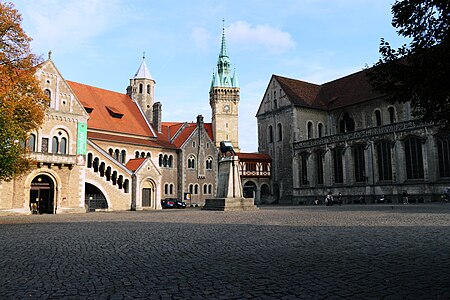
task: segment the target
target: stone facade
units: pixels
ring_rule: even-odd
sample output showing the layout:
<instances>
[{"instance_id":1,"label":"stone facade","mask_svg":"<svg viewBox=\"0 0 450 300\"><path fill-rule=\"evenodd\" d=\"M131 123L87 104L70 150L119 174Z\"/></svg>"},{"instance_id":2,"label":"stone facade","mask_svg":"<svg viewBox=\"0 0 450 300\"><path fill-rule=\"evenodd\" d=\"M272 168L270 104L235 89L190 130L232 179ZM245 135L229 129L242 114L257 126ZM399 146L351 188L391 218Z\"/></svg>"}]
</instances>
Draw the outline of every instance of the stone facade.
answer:
<instances>
[{"instance_id":1,"label":"stone facade","mask_svg":"<svg viewBox=\"0 0 450 300\"><path fill-rule=\"evenodd\" d=\"M85 172L84 167L85 147L79 147L79 141L85 140L88 115L77 99L70 87L62 78L59 72L50 59L38 67L36 75L45 93L50 99L50 106L44 118L44 123L38 131L30 133L27 146L30 151L30 157L36 161L36 165L28 173L16 178L9 182L1 182L0 187L0 209L15 212L28 213L33 205L42 212L69 211L79 211L84 205L80 200L84 195L84 185L79 182L84 182Z\"/></svg>"},{"instance_id":2,"label":"stone facade","mask_svg":"<svg viewBox=\"0 0 450 300\"><path fill-rule=\"evenodd\" d=\"M431 124L423 124L413 121L409 103L386 103L382 95L376 94L371 88L365 76L367 71L362 71L323 85L318 85L274 75L271 79L257 114L259 151L268 154L272 157L272 185L275 199L282 203L312 203L317 196L321 201L329 191L334 194L341 192L346 203L358 203L362 194L367 202L377 202L382 196L390 202L400 202L404 191L408 192L410 200L418 202L439 200L441 195L450 184L449 136Z\"/></svg>"},{"instance_id":3,"label":"stone facade","mask_svg":"<svg viewBox=\"0 0 450 300\"><path fill-rule=\"evenodd\" d=\"M219 147L220 141L231 141L236 151L239 151L238 134L238 113L239 115L238 107L240 96L240 92L239 88L219 87L213 87L210 92L210 105L212 109L212 119L213 129L216 134L216 147Z\"/></svg>"},{"instance_id":4,"label":"stone facade","mask_svg":"<svg viewBox=\"0 0 450 300\"><path fill-rule=\"evenodd\" d=\"M206 199L215 197L217 189L218 156L219 152L217 148L221 140L230 140L242 159L239 166L247 199L252 197L256 203L273 202L269 186L271 159L265 155L240 153L238 139L238 120L240 93L236 73L231 74L231 62L228 56L223 32L221 49L217 65L217 70L213 76L209 95L212 114L212 123L205 123L202 116L198 116L196 122L164 122L162 116L162 104L155 101L155 81L150 74L144 59L129 84L124 94L66 80L50 58L38 67L36 75L51 101L44 123L38 131L30 134L28 145L31 156L37 163L28 173L9 182L0 183L0 212L15 213L55 213L100 211L161 209L161 200L168 198L185 199L189 205L203 206Z\"/></svg>"},{"instance_id":5,"label":"stone facade","mask_svg":"<svg viewBox=\"0 0 450 300\"><path fill-rule=\"evenodd\" d=\"M127 95L65 80L50 58L39 66L36 74L44 91L51 100L43 125L37 132L30 133L29 145L31 158L37 163L28 173L9 182L0 182L0 212L15 213L54 213L148 209L161 209L161 200L165 198L182 198L189 194L189 203L202 206L206 198L214 196L216 191L218 150L215 146L214 132L211 123L204 123L203 116L198 116L197 122L162 122L162 104L154 100L155 83L143 61L127 89ZM237 118L237 107L232 108Z\"/></svg>"},{"instance_id":6,"label":"stone facade","mask_svg":"<svg viewBox=\"0 0 450 300\"><path fill-rule=\"evenodd\" d=\"M179 179L180 188L184 193L188 192L191 196L187 200L189 204L196 205L203 205L206 199L211 197L216 194L217 180L217 165L218 151L213 141L207 133L203 119L200 115L197 119L197 123L189 139L180 147L182 151L180 155L180 164L182 177Z\"/></svg>"}]
</instances>

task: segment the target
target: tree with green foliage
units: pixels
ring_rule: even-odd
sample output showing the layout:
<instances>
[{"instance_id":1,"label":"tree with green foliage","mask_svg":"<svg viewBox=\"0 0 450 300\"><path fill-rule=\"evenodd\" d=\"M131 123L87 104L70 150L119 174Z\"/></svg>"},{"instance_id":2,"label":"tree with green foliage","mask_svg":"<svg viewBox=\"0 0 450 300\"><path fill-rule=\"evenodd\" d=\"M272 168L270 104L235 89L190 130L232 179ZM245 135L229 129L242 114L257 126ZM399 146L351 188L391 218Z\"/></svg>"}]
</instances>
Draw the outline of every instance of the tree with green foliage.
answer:
<instances>
[{"instance_id":1,"label":"tree with green foliage","mask_svg":"<svg viewBox=\"0 0 450 300\"><path fill-rule=\"evenodd\" d=\"M450 31L450 0L397 0L392 7L392 25L396 28L399 35L408 39L409 43L395 49L385 40L381 38L380 50L381 58L369 72L369 79L376 90L386 95L389 102L410 102L413 116L420 121L429 122L439 125L446 129L450 129Z\"/></svg>"},{"instance_id":2,"label":"tree with green foliage","mask_svg":"<svg viewBox=\"0 0 450 300\"><path fill-rule=\"evenodd\" d=\"M27 36L21 26L22 18L11 2L0 2L0 181L7 181L27 171L32 161L28 158L25 142L29 133L39 128L43 121L45 111L48 106L48 100L43 93L35 76L35 67L40 61L38 57L31 53L30 46L31 38Z\"/></svg>"}]
</instances>

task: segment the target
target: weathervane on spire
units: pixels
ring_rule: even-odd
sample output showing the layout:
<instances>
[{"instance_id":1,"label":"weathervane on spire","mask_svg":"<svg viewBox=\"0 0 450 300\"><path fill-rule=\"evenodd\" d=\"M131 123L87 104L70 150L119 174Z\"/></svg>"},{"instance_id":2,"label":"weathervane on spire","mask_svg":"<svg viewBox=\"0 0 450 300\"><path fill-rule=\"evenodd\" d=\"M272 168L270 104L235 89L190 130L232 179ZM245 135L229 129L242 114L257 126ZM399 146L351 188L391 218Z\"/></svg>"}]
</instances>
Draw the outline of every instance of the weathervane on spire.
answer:
<instances>
[{"instance_id":1,"label":"weathervane on spire","mask_svg":"<svg viewBox=\"0 0 450 300\"><path fill-rule=\"evenodd\" d=\"M145 61L145 51L143 51L143 58Z\"/></svg>"}]
</instances>

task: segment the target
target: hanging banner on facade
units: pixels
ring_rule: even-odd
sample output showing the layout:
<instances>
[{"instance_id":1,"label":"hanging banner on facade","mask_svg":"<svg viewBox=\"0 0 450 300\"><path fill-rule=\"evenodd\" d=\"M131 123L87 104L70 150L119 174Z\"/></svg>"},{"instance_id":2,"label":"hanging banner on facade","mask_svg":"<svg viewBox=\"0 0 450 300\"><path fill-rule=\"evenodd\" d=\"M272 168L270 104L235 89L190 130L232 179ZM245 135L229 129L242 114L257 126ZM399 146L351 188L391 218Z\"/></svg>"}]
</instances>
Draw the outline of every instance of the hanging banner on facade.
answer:
<instances>
[{"instance_id":1,"label":"hanging banner on facade","mask_svg":"<svg viewBox=\"0 0 450 300\"><path fill-rule=\"evenodd\" d=\"M87 123L80 123L82 122L78 123L77 138L77 155L86 155L87 132Z\"/></svg>"}]
</instances>

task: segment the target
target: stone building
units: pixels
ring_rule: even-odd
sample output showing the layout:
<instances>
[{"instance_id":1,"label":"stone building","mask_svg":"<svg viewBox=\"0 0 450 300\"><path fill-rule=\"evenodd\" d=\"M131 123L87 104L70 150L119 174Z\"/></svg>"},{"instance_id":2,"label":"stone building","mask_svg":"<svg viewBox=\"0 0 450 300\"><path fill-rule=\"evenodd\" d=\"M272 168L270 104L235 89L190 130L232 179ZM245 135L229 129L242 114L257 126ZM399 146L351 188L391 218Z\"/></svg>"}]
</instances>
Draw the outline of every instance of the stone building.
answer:
<instances>
[{"instance_id":1,"label":"stone building","mask_svg":"<svg viewBox=\"0 0 450 300\"><path fill-rule=\"evenodd\" d=\"M311 203L316 196L322 200L329 191L335 194L342 192L345 203L357 203L363 194L367 202L376 202L383 194L388 201L395 203L401 201L401 194L406 190L409 194L410 201L436 201L450 183L450 137L448 133L440 132L434 125L420 123L413 120L409 103L388 104L383 97L372 89L366 77L368 71L364 70L330 82L320 85L275 75L271 77L257 113L259 151L272 157L272 185L275 201L288 204Z\"/></svg>"},{"instance_id":2,"label":"stone building","mask_svg":"<svg viewBox=\"0 0 450 300\"><path fill-rule=\"evenodd\" d=\"M110 210L161 209L161 198L183 198L189 194L189 204L203 205L206 198L214 197L217 185L218 143L222 140L230 140L238 151L238 106L240 98L236 73L231 74L231 62L228 56L224 32L216 71L213 76L210 89L210 103L212 111L212 123L205 123L202 116L198 116L196 122L163 122L162 103L155 101L155 81L149 71L144 58L136 73L131 79L125 93L120 93L66 80L50 58L38 66L36 75L45 93L51 100L43 125L37 132L31 132L28 141L29 155L37 162L31 171L8 182L0 182L0 211L23 213L56 213ZM259 193L255 187L255 195Z\"/></svg>"}]
</instances>

